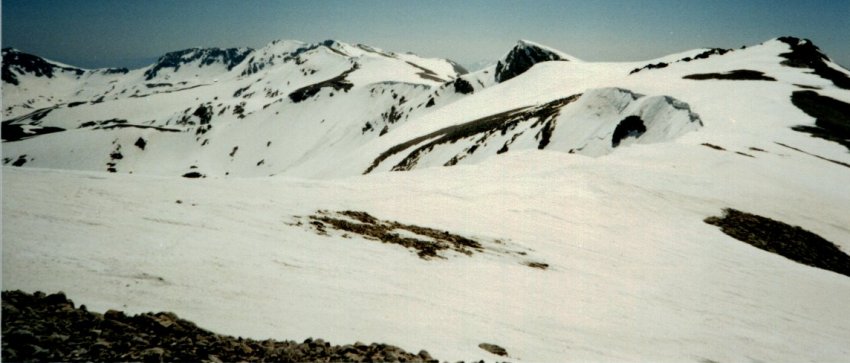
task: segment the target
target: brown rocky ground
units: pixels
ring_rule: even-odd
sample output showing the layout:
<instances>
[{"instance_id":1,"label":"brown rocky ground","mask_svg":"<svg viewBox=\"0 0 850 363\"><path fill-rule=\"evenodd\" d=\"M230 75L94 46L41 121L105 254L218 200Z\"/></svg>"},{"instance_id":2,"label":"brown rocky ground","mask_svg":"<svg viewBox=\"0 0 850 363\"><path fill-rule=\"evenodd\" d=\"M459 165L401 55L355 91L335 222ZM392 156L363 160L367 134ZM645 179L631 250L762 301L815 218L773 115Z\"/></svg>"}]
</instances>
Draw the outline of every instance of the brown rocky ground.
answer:
<instances>
[{"instance_id":1,"label":"brown rocky ground","mask_svg":"<svg viewBox=\"0 0 850 363\"><path fill-rule=\"evenodd\" d=\"M850 277L850 257L836 245L816 234L797 226L792 226L780 221L730 208L723 210L723 215L706 218L703 222L719 227L722 232L738 240L749 244L757 248L780 255L793 261L810 266L835 272Z\"/></svg>"},{"instance_id":2,"label":"brown rocky ground","mask_svg":"<svg viewBox=\"0 0 850 363\"><path fill-rule=\"evenodd\" d=\"M217 334L201 328L168 312L150 313L128 316L119 311L110 310L103 314L87 311L84 305L78 307L62 293L47 295L41 292L30 294L19 291L3 291L2 296L2 361L143 361L148 362L181 361L232 362L240 361L265 362L438 362L425 351L413 354L394 346L376 343L369 344L333 345L320 339L308 339L303 342L243 339Z\"/></svg>"}]
</instances>

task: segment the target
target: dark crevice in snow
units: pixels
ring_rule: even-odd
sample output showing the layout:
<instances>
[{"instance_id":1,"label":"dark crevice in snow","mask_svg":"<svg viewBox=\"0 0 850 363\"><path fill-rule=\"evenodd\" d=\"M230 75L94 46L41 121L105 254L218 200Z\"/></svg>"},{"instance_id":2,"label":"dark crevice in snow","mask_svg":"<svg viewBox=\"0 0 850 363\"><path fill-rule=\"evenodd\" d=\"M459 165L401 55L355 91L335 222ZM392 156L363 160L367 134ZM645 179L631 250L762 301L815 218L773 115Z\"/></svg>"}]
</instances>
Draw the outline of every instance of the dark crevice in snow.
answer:
<instances>
[{"instance_id":1,"label":"dark crevice in snow","mask_svg":"<svg viewBox=\"0 0 850 363\"><path fill-rule=\"evenodd\" d=\"M612 138L612 147L617 147L623 139L630 137L639 137L647 131L643 120L638 116L631 115L627 117L620 122L615 129Z\"/></svg>"},{"instance_id":2,"label":"dark crevice in snow","mask_svg":"<svg viewBox=\"0 0 850 363\"><path fill-rule=\"evenodd\" d=\"M850 277L850 257L833 243L816 234L797 226L792 226L785 223L761 216L727 208L721 217L710 217L704 220L706 223L720 227L724 234L763 250L780 255L793 261L810 266L835 272Z\"/></svg>"}]
</instances>

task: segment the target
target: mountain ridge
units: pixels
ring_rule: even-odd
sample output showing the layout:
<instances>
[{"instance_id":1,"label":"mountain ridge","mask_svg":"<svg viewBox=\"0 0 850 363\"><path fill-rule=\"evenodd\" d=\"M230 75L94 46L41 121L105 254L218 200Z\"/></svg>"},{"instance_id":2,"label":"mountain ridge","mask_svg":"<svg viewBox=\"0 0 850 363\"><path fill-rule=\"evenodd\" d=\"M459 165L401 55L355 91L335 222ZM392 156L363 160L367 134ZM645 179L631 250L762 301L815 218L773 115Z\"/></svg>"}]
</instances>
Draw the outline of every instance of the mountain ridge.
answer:
<instances>
[{"instance_id":1,"label":"mountain ridge","mask_svg":"<svg viewBox=\"0 0 850 363\"><path fill-rule=\"evenodd\" d=\"M671 142L674 138L643 137L660 119L646 119L641 113L621 114L631 106L619 105L616 117L603 122L607 111L597 111L595 116L569 111L569 119L586 119L590 129L573 121L537 120L534 113L505 118L495 117L509 109L536 107L570 96L616 89L662 101L674 110L681 108L697 114L687 95L668 94L663 86L646 87L645 79L658 78L682 85L713 85L712 79L735 79L760 73L754 80L770 81L793 87L824 88L822 80L806 86L808 73L841 88L848 72L837 67L809 41L786 36L736 50L713 49L681 53L692 54L674 61L618 63L585 62L554 49L522 39L495 65L469 74L450 61L391 52L361 44L354 45L331 40L311 44L295 41L274 41L261 48L195 48L169 53L149 67L135 70L81 70L4 48L4 56L18 62L4 62L4 74L17 74L25 84L4 87L4 148L7 164L26 165L63 165L122 172L126 164L133 171L184 175L191 172L204 176L227 176L252 170L249 175L312 175L311 166L334 165L350 158L349 164L332 173L355 175L370 169L378 156L435 132L484 119L497 120L498 138L472 133L451 142L454 152L429 162L406 164L426 166L462 164L524 148L549 149L600 156L638 139ZM50 157L29 141L42 136L52 138L75 134L69 148L92 155L92 160L47 161ZM811 133L822 139L847 143L841 127L816 130L798 122L795 130ZM249 135L275 134L275 138L252 142L269 145L253 149L253 161L240 161L249 138L236 136L233 129ZM187 152L195 157L176 167L150 169L160 157L180 159ZM122 154L99 142L86 146L88 137L102 137L105 129L117 136L109 140ZM125 146L142 139L148 147L128 154ZM171 157L153 151L170 144L165 150L183 150ZM155 112L142 112L150 102L166 105ZM46 93L27 88L26 83L41 84ZM425 154L415 152L420 157L437 152L433 143ZM368 155L359 160L351 154L356 151ZM294 144L286 133L303 138ZM592 107L610 107L612 99ZM664 119L673 114L653 112ZM834 122L820 120L823 125L840 125ZM327 145L345 145L340 151ZM807 108L806 114L822 114ZM494 98L509 104L491 103ZM282 118L296 122L280 124Z\"/></svg>"}]
</instances>

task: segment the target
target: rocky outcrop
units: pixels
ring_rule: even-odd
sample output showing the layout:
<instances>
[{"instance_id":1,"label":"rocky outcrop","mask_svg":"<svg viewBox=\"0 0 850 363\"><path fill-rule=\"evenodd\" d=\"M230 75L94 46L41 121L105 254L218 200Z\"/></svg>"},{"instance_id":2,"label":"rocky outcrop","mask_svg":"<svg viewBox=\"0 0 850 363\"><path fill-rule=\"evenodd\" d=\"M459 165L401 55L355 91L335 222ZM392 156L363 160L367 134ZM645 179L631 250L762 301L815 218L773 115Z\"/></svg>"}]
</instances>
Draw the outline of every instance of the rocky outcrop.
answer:
<instances>
[{"instance_id":1,"label":"rocky outcrop","mask_svg":"<svg viewBox=\"0 0 850 363\"><path fill-rule=\"evenodd\" d=\"M850 277L850 257L833 243L816 234L797 226L792 226L777 220L733 209L728 208L723 211L723 215L706 218L705 223L719 227L724 234L763 250L780 255L795 262L818 268L835 272Z\"/></svg>"},{"instance_id":2,"label":"rocky outcrop","mask_svg":"<svg viewBox=\"0 0 850 363\"><path fill-rule=\"evenodd\" d=\"M738 70L734 70L722 73L709 73L693 74L684 76L683 79L696 80L743 80L766 81L776 81L776 79L770 76L766 76L763 72L751 70L740 69Z\"/></svg>"},{"instance_id":3,"label":"rocky outcrop","mask_svg":"<svg viewBox=\"0 0 850 363\"><path fill-rule=\"evenodd\" d=\"M830 97L821 95L813 91L796 91L792 93L791 100L794 105L807 114L816 119L815 126L805 125L794 126L792 129L796 131L808 133L815 137L838 143L850 150L850 119L847 118L850 113L850 104L841 101Z\"/></svg>"},{"instance_id":4,"label":"rocky outcrop","mask_svg":"<svg viewBox=\"0 0 850 363\"><path fill-rule=\"evenodd\" d=\"M102 314L88 311L84 305L78 307L61 292L49 295L39 292L30 294L19 291L3 291L2 296L2 354L4 361L135 361L154 362L177 361L233 362L237 361L312 362L438 362L424 349L417 354L410 353L391 345L375 343L367 344L332 345L320 339L308 339L303 342L247 339L215 334L169 312L150 313L128 316L120 311L110 310Z\"/></svg>"},{"instance_id":5,"label":"rocky outcrop","mask_svg":"<svg viewBox=\"0 0 850 363\"><path fill-rule=\"evenodd\" d=\"M685 57L674 61L670 63L664 62L660 62L652 64L648 64L642 67L633 69L629 74L634 74L640 72L644 70L649 70L665 68L669 66L670 64L683 62L687 63L688 62L704 59L714 56L721 56L725 54L734 51L730 49L718 48L711 48L700 53L692 57Z\"/></svg>"},{"instance_id":6,"label":"rocky outcrop","mask_svg":"<svg viewBox=\"0 0 850 363\"><path fill-rule=\"evenodd\" d=\"M86 72L82 69L62 66L52 63L40 57L30 54L22 52L12 48L4 48L2 51L3 60L2 61L2 81L14 85L19 85L19 81L16 74L31 74L37 77L53 78L55 73L65 71L70 72L79 77Z\"/></svg>"},{"instance_id":7,"label":"rocky outcrop","mask_svg":"<svg viewBox=\"0 0 850 363\"><path fill-rule=\"evenodd\" d=\"M253 50L249 48L230 48L226 49L214 48L193 48L168 53L158 59L159 60L145 72L145 80L151 80L157 76L161 70L172 68L175 73L182 66L199 60L198 67L208 66L217 63L224 65L228 71L243 61Z\"/></svg>"},{"instance_id":8,"label":"rocky outcrop","mask_svg":"<svg viewBox=\"0 0 850 363\"><path fill-rule=\"evenodd\" d=\"M507 54L505 58L497 63L495 73L495 80L500 83L513 78L523 73L538 63L548 61L567 61L568 59L562 54L556 51L537 44L525 41L519 41L515 47Z\"/></svg>"},{"instance_id":9,"label":"rocky outcrop","mask_svg":"<svg viewBox=\"0 0 850 363\"><path fill-rule=\"evenodd\" d=\"M323 88L331 88L334 90L347 92L353 87L352 83L346 79L348 75L358 69L358 64L354 64L350 69L345 71L337 76L327 80L300 88L290 93L289 98L295 103L301 102L318 94Z\"/></svg>"},{"instance_id":10,"label":"rocky outcrop","mask_svg":"<svg viewBox=\"0 0 850 363\"><path fill-rule=\"evenodd\" d=\"M807 68L812 69L814 73L823 78L830 80L837 87L844 89L850 89L850 76L846 73L830 67L826 62L830 60L826 55L822 53L818 47L813 44L810 40L791 37L780 37L778 40L789 45L792 51L785 53L779 55L786 59L780 63L785 66L799 68Z\"/></svg>"},{"instance_id":11,"label":"rocky outcrop","mask_svg":"<svg viewBox=\"0 0 850 363\"><path fill-rule=\"evenodd\" d=\"M377 157L364 174L377 170L408 171L416 168L441 165L451 166L515 150L533 148L578 153L590 156L602 156L631 143L652 143L667 142L702 126L702 121L688 104L667 96L644 96L621 88L601 88L551 101L537 106L517 108L432 132L391 147Z\"/></svg>"}]
</instances>

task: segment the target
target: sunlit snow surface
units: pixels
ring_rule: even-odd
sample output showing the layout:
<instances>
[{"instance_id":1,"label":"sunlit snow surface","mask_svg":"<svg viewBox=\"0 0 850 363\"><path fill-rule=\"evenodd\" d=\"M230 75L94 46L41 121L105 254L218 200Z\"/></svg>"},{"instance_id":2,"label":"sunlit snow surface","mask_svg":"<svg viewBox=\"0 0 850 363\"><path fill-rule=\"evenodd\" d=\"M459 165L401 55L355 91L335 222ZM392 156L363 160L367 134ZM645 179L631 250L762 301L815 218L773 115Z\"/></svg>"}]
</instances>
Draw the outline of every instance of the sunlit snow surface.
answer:
<instances>
[{"instance_id":1,"label":"sunlit snow surface","mask_svg":"<svg viewBox=\"0 0 850 363\"><path fill-rule=\"evenodd\" d=\"M300 339L317 336L339 345L356 341L392 343L412 352L423 348L441 360L506 359L511 361L832 362L850 360L850 277L803 265L737 241L702 220L730 207L800 226L850 251L850 169L782 146L777 142L844 163L850 162L846 148L790 129L814 121L789 101L795 83L822 87L820 93L850 103L850 94L803 70L779 66L786 44L773 41L726 55L626 76L631 69L653 62L622 63L548 62L502 84L489 84L466 96L452 95L399 124L384 136L359 139L361 117L375 112L352 108L370 99L370 72L359 75L364 85L319 106L279 105L302 126L283 126L256 100L254 117L229 120L213 129L225 142L209 144L217 151L174 159L175 154L197 152L178 136L166 135L145 149L146 157L134 159L136 134L122 141L135 168L154 172L129 174L98 171L106 160L93 150L109 150L116 133L92 141L67 131L3 145L4 156L42 152L23 168L3 167L3 289L62 291L91 310L170 311L216 332L255 338ZM378 172L360 176L379 153L415 137L513 108L537 105L579 93L610 92L612 86L652 97L669 96L688 104L705 125L654 143L631 143L601 157L528 147L450 167L432 165L406 172ZM469 256L445 252L445 259L425 260L400 246L334 232L325 237L300 220L319 211L365 211L377 218L438 229L517 251L550 266L544 270L525 266L522 258L489 250ZM146 97L161 108L129 99L88 107L87 119L106 119L119 110L143 119L164 117L186 99L216 95L223 98L244 85L237 80L226 90ZM175 176L195 161L207 171L225 171L220 159L237 143L243 145L235 155L251 159L226 178L186 179ZM729 71L756 68L779 81L682 81L687 74ZM277 177L259 177L255 161L274 158L287 166ZM506 348L509 358L497 357L477 347L482 341ZM60 152L65 146L102 143L72 156ZM413 82L409 70L397 69L394 77ZM334 115L345 121L320 123ZM270 44L288 49L302 44ZM55 114L74 115L82 107ZM413 87L394 89L419 94ZM57 159L44 160L52 149Z\"/></svg>"}]
</instances>

